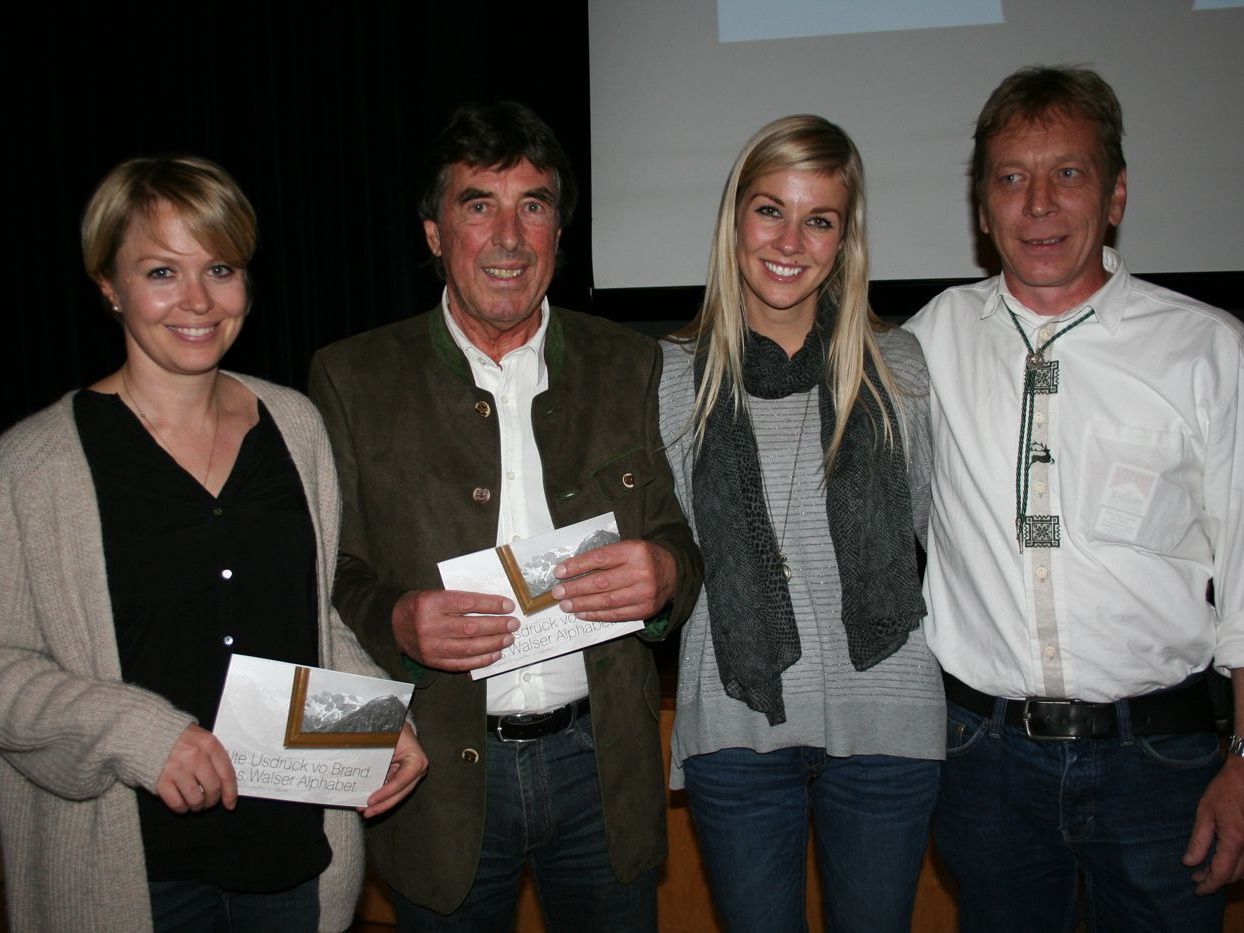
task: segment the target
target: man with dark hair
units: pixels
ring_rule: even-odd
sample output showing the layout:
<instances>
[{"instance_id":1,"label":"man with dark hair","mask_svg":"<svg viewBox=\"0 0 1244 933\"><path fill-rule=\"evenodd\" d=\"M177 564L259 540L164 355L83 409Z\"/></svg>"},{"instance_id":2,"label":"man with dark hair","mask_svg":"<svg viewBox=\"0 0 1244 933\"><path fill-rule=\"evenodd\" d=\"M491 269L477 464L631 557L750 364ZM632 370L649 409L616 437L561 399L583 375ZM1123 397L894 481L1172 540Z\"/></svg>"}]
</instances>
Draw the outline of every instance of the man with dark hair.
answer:
<instances>
[{"instance_id":1,"label":"man with dark hair","mask_svg":"<svg viewBox=\"0 0 1244 933\"><path fill-rule=\"evenodd\" d=\"M1217 309L1132 277L1104 239L1124 214L1127 193L1120 106L1110 86L1091 70L1029 67L1009 76L991 95L977 123L973 163L979 223L1001 257L1002 275L943 293L907 324L923 344L930 371L935 450L926 593L928 643L945 670L949 747L934 824L939 853L958 881L963 930L1072 930L1082 902L1093 930L1218 930L1222 924L1223 886L1244 875L1244 741L1234 735L1224 764L1208 689L1212 666L1230 673L1236 687L1238 724L1244 689L1244 420L1244 327Z\"/></svg>"},{"instance_id":2,"label":"man with dark hair","mask_svg":"<svg viewBox=\"0 0 1244 933\"><path fill-rule=\"evenodd\" d=\"M488 105L465 107L456 112L449 127L436 138L424 156L418 207L421 221L435 221L439 215L441 201L449 181L450 168L457 163L478 167L512 168L525 159L537 169L550 173L556 198L555 206L563 227L569 224L577 203L577 187L569 160L552 131L529 107L513 101L499 101Z\"/></svg>"},{"instance_id":3,"label":"man with dark hair","mask_svg":"<svg viewBox=\"0 0 1244 933\"><path fill-rule=\"evenodd\" d=\"M661 356L653 341L609 322L549 307L545 294L553 274L558 240L574 206L573 179L565 155L549 128L525 105L503 103L461 108L430 150L421 207L427 240L447 282L441 305L430 312L329 346L313 359L309 385L328 425L343 485L343 527L334 602L367 649L393 675L416 683L413 712L432 766L418 796L369 831L369 852L393 890L400 930L509 929L524 865L530 863L551 929L615 930L656 929L656 868L665 855L663 767L658 737L658 681L645 639L663 638L688 614L698 590L701 564L660 447L656 410ZM437 562L564 526L612 510L624 540L565 561L561 577L592 571L553 589L564 610L593 621L647 620L643 632L478 681L467 673L496 661L518 627L511 601L498 595L442 590Z\"/></svg>"}]
</instances>

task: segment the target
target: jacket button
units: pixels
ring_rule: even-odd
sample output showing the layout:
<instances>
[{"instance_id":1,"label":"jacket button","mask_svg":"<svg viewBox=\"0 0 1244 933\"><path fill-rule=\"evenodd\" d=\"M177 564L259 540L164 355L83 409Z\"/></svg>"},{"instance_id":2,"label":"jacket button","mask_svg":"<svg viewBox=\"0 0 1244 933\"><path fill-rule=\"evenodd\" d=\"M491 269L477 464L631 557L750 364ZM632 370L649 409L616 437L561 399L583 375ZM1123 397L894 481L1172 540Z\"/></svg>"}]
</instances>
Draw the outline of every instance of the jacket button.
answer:
<instances>
[{"instance_id":1,"label":"jacket button","mask_svg":"<svg viewBox=\"0 0 1244 933\"><path fill-rule=\"evenodd\" d=\"M479 416L483 418L488 418L491 413L491 406L485 401L481 400L476 402L474 409Z\"/></svg>"},{"instance_id":2,"label":"jacket button","mask_svg":"<svg viewBox=\"0 0 1244 933\"><path fill-rule=\"evenodd\" d=\"M628 489L634 488L635 484L635 479L633 473L627 472L621 476L621 482L624 487Z\"/></svg>"},{"instance_id":3,"label":"jacket button","mask_svg":"<svg viewBox=\"0 0 1244 933\"><path fill-rule=\"evenodd\" d=\"M479 504L485 504L489 502L491 498L491 492L488 488L482 487L478 487L473 490L472 495L473 501Z\"/></svg>"},{"instance_id":4,"label":"jacket button","mask_svg":"<svg viewBox=\"0 0 1244 933\"><path fill-rule=\"evenodd\" d=\"M461 755L462 760L473 765L479 761L479 754L477 750L468 747L462 750Z\"/></svg>"}]
</instances>

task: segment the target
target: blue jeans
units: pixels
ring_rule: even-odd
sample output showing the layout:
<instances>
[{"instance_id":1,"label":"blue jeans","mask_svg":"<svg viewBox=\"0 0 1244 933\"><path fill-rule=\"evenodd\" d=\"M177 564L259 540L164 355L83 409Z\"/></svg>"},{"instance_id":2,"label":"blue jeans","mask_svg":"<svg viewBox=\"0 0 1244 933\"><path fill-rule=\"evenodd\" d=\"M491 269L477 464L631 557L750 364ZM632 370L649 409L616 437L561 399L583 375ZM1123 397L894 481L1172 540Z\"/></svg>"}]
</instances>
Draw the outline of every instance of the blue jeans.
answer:
<instances>
[{"instance_id":1,"label":"blue jeans","mask_svg":"<svg viewBox=\"0 0 1244 933\"><path fill-rule=\"evenodd\" d=\"M229 891L212 884L195 881L149 882L155 933L269 933L278 929L284 933L316 933L319 919L318 876L287 890L273 893L250 893Z\"/></svg>"},{"instance_id":2,"label":"blue jeans","mask_svg":"<svg viewBox=\"0 0 1244 933\"><path fill-rule=\"evenodd\" d=\"M1021 727L1005 725L1001 704L989 719L948 702L948 755L935 817L935 837L940 857L959 883L961 928L965 933L1003 931L1074 931L1081 900L1089 933L1157 931L1220 931L1225 895L1196 896L1190 870L1181 864L1201 794L1222 765L1218 739L1212 734L1132 736L1123 706L1118 738L1041 741L1027 738Z\"/></svg>"},{"instance_id":3,"label":"blue jeans","mask_svg":"<svg viewBox=\"0 0 1244 933\"><path fill-rule=\"evenodd\" d=\"M425 931L497 931L513 929L518 892L524 866L530 862L548 933L656 931L657 871L654 867L626 885L618 881L611 867L604 824L590 718L586 713L562 732L528 742L503 742L491 733L486 740L487 800L482 851L476 877L464 902L447 916L420 906L392 891L399 933ZM412 840L413 845L436 845L436 840Z\"/></svg>"},{"instance_id":4,"label":"blue jeans","mask_svg":"<svg viewBox=\"0 0 1244 933\"><path fill-rule=\"evenodd\" d=\"M688 758L683 764L688 799L718 913L727 930L772 933L807 930L805 907L807 834L811 809L824 898L825 925L830 931L910 931L912 909L938 783L939 762L886 756L828 757L821 748L793 747L762 753L737 747Z\"/></svg>"}]
</instances>

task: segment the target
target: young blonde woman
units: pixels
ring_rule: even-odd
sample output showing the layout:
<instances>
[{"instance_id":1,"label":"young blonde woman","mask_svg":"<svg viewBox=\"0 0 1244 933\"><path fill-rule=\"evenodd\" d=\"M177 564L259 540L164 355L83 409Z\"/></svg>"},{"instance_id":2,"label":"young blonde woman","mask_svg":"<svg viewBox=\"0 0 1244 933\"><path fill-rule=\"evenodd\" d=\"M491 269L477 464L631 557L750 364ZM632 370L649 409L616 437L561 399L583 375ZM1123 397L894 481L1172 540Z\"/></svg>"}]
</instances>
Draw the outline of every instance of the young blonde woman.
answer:
<instances>
[{"instance_id":1,"label":"young blonde woman","mask_svg":"<svg viewBox=\"0 0 1244 933\"><path fill-rule=\"evenodd\" d=\"M339 516L337 479L322 422L308 399L291 390L219 369L251 306L246 270L257 239L254 210L230 177L207 159L181 158L131 159L109 172L87 206L81 232L86 267L122 328L127 359L118 371L27 419L0 438L0 777L0 816L10 927L14 932L59 930L295 931L342 930L351 920L363 873L362 826L357 813L239 796L232 762L210 730L229 658L233 652L381 675L330 605ZM365 816L387 811L409 794L428 764L409 726L400 738L386 784L372 795Z\"/></svg>"},{"instance_id":2,"label":"young blonde woman","mask_svg":"<svg viewBox=\"0 0 1244 933\"><path fill-rule=\"evenodd\" d=\"M734 165L721 198L703 306L689 326L666 343L661 395L662 432L685 511L691 519L705 560L705 589L682 637L671 785L686 788L718 912L729 931L805 930L805 850L811 813L829 930L907 931L944 749L944 709L939 674L918 627L923 614L915 546L927 519L929 458L926 369L918 345L907 333L886 327L869 309L863 168L857 151L843 130L818 116L799 115L768 123L747 143Z\"/></svg>"}]
</instances>

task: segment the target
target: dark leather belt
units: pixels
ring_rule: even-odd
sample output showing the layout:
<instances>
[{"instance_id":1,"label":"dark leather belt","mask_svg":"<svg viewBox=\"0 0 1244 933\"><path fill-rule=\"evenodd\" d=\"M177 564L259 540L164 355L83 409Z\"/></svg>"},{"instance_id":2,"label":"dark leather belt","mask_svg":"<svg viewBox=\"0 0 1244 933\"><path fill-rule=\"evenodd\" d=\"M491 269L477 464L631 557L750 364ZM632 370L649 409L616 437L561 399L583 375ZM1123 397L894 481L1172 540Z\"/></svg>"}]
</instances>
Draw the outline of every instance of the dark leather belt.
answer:
<instances>
[{"instance_id":1,"label":"dark leather belt","mask_svg":"<svg viewBox=\"0 0 1244 933\"><path fill-rule=\"evenodd\" d=\"M579 717L589 712L589 700L587 697L550 711L541 713L494 716L487 715L487 727L489 732L496 735L501 741L512 742L530 741L565 730Z\"/></svg>"},{"instance_id":2,"label":"dark leather belt","mask_svg":"<svg viewBox=\"0 0 1244 933\"><path fill-rule=\"evenodd\" d=\"M1064 740L1078 738L1106 738L1118 735L1118 712L1115 702L1092 702L1064 699L1028 698L1006 700L1005 724L1023 728L1030 738L1048 740ZM1198 673L1177 686L1156 692L1124 699L1129 712L1132 735L1181 734L1215 731L1214 715L1203 673ZM976 690L949 674L943 673L946 699L968 710L986 717L993 717L996 698Z\"/></svg>"}]
</instances>

